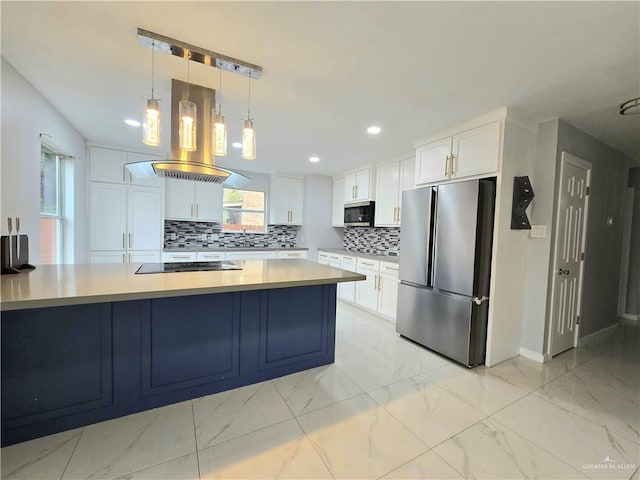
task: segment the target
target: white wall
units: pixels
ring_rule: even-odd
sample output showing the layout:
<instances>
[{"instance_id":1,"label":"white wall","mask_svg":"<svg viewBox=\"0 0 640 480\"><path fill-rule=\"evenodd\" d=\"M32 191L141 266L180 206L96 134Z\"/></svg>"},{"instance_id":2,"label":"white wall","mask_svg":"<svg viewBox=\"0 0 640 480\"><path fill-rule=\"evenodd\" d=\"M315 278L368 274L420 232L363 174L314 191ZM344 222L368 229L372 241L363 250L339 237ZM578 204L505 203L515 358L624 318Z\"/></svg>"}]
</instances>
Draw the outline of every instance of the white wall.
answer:
<instances>
[{"instance_id":1,"label":"white wall","mask_svg":"<svg viewBox=\"0 0 640 480\"><path fill-rule=\"evenodd\" d=\"M511 230L512 197L514 177L532 174L535 145L535 132L513 120L508 118L505 125L504 136L502 173L498 178L496 196L496 232L494 232L492 280L490 299L490 322L487 333L487 349L486 364L491 366L520 354L523 312L527 292L525 288L526 282L528 235L528 230Z\"/></svg>"},{"instance_id":2,"label":"white wall","mask_svg":"<svg viewBox=\"0 0 640 480\"><path fill-rule=\"evenodd\" d=\"M340 229L332 228L332 212L333 182L332 177L317 175L306 175L304 181L304 191L303 226L298 234L299 245L309 247L308 259L313 260L317 259L317 248L341 248L343 244Z\"/></svg>"},{"instance_id":3,"label":"white wall","mask_svg":"<svg viewBox=\"0 0 640 480\"><path fill-rule=\"evenodd\" d=\"M69 216L65 221L67 247L64 261L68 263L81 263L86 261L86 206L87 202L86 183L85 139L52 105L2 57L1 63L2 116L1 177L2 190L0 212L2 235L7 233L6 217L21 217L21 230L30 236L30 263L40 263L40 156L41 148L40 133L51 135L50 142L64 153L73 157L72 165L66 165L65 171L67 186L73 193L69 196L65 211Z\"/></svg>"}]
</instances>

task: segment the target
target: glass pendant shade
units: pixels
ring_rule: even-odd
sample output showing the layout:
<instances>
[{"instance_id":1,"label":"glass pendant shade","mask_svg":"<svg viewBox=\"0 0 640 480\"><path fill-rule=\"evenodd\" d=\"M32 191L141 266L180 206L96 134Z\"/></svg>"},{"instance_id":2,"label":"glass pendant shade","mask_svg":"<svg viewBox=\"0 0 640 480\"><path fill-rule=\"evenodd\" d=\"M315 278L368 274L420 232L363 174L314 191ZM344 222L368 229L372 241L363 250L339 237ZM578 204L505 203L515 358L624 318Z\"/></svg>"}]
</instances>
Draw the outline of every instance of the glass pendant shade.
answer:
<instances>
[{"instance_id":1,"label":"glass pendant shade","mask_svg":"<svg viewBox=\"0 0 640 480\"><path fill-rule=\"evenodd\" d=\"M227 128L224 120L224 116L216 114L214 110L212 110L212 145L213 149L212 153L216 156L227 156Z\"/></svg>"},{"instance_id":2,"label":"glass pendant shade","mask_svg":"<svg viewBox=\"0 0 640 480\"><path fill-rule=\"evenodd\" d=\"M160 99L150 98L152 99L147 99L145 113L144 111L143 134L143 143L150 146L160 146L161 130L160 107Z\"/></svg>"},{"instance_id":3,"label":"glass pendant shade","mask_svg":"<svg viewBox=\"0 0 640 480\"><path fill-rule=\"evenodd\" d=\"M192 151L196 151L197 148L196 143L196 120L197 108L194 103L186 100L179 101L179 142L181 150Z\"/></svg>"},{"instance_id":4,"label":"glass pendant shade","mask_svg":"<svg viewBox=\"0 0 640 480\"><path fill-rule=\"evenodd\" d=\"M256 156L256 142L255 131L253 127L253 122L250 120L244 120L244 126L242 130L242 158L246 160L255 160Z\"/></svg>"}]
</instances>

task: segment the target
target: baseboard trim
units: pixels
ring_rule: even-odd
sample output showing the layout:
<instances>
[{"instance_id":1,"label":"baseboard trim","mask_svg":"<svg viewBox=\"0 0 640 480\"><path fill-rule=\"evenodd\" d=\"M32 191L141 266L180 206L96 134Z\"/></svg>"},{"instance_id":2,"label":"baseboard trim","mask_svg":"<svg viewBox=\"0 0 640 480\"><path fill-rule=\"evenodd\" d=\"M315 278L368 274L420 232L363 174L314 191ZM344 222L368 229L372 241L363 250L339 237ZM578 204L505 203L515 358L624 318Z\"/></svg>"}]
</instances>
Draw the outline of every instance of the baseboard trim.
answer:
<instances>
[{"instance_id":1,"label":"baseboard trim","mask_svg":"<svg viewBox=\"0 0 640 480\"><path fill-rule=\"evenodd\" d=\"M617 316L626 320L636 321L640 321L640 315L636 314L624 313L622 313Z\"/></svg>"},{"instance_id":2,"label":"baseboard trim","mask_svg":"<svg viewBox=\"0 0 640 480\"><path fill-rule=\"evenodd\" d=\"M548 360L546 360L546 355L541 353L535 352L531 350L521 347L519 351L519 355L539 363L544 363Z\"/></svg>"},{"instance_id":3,"label":"baseboard trim","mask_svg":"<svg viewBox=\"0 0 640 480\"><path fill-rule=\"evenodd\" d=\"M580 338L578 342L578 346L582 346L607 335L617 328L617 322L616 324L609 326Z\"/></svg>"}]
</instances>

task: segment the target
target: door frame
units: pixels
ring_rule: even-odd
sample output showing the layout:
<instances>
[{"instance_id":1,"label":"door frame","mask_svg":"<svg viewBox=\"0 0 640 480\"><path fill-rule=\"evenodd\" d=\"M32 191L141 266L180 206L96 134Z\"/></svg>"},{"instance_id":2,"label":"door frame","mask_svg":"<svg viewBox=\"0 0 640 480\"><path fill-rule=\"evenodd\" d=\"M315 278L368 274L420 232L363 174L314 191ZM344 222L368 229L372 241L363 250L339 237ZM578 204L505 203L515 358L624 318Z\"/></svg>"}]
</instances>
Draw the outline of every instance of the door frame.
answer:
<instances>
[{"instance_id":1,"label":"door frame","mask_svg":"<svg viewBox=\"0 0 640 480\"><path fill-rule=\"evenodd\" d=\"M555 320L554 315L554 304L556 289L556 274L555 270L557 261L559 241L558 243L561 198L563 185L562 178L566 164L570 163L587 171L586 182L586 187L590 187L592 174L592 163L575 156L564 151L561 151L561 163L556 192L557 192L557 203L555 206L554 239L552 247L552 260L550 272L551 285L547 345L545 356L552 359L552 345ZM578 289L576 311L577 316L581 316L582 304L582 298L584 278L584 265L586 260L580 262L580 269L578 279ZM590 195L585 195L584 222L582 228L582 240L581 251L585 253L585 259L586 259L586 238L588 230L588 219ZM576 324L573 343L574 348L578 346L580 324Z\"/></svg>"}]
</instances>

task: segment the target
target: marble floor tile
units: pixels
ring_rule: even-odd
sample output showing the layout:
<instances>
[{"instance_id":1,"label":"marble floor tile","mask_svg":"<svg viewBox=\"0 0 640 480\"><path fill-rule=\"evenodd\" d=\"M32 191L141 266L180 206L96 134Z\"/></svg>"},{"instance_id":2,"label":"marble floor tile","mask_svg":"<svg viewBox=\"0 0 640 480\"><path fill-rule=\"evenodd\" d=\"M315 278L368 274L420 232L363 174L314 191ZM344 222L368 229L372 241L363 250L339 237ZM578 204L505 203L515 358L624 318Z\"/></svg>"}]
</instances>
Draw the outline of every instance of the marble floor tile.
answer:
<instances>
[{"instance_id":1,"label":"marble floor tile","mask_svg":"<svg viewBox=\"0 0 640 480\"><path fill-rule=\"evenodd\" d=\"M331 474L296 421L290 420L199 451L200 470L201 478L206 479L332 479Z\"/></svg>"},{"instance_id":2,"label":"marble floor tile","mask_svg":"<svg viewBox=\"0 0 640 480\"><path fill-rule=\"evenodd\" d=\"M361 389L334 365L328 365L296 373L273 380L276 387L295 416L300 415L327 406L363 393Z\"/></svg>"},{"instance_id":3,"label":"marble floor tile","mask_svg":"<svg viewBox=\"0 0 640 480\"><path fill-rule=\"evenodd\" d=\"M450 365L419 375L421 379L433 383L457 396L463 401L471 405L485 414L489 415L524 396L527 392L506 382L499 378L489 375L484 375L457 365Z\"/></svg>"},{"instance_id":4,"label":"marble floor tile","mask_svg":"<svg viewBox=\"0 0 640 480\"><path fill-rule=\"evenodd\" d=\"M640 467L638 467L635 472L630 479L631 480L640 480Z\"/></svg>"},{"instance_id":5,"label":"marble floor tile","mask_svg":"<svg viewBox=\"0 0 640 480\"><path fill-rule=\"evenodd\" d=\"M3 448L0 455L1 479L23 479L27 480L51 478L60 479L76 446L83 429L75 429L68 431L40 438Z\"/></svg>"},{"instance_id":6,"label":"marble floor tile","mask_svg":"<svg viewBox=\"0 0 640 480\"><path fill-rule=\"evenodd\" d=\"M414 376L420 372L419 366L415 365L402 363L391 359L375 348L371 348L336 359L336 364L339 368L342 371L364 391L371 391L394 382Z\"/></svg>"},{"instance_id":7,"label":"marble floor tile","mask_svg":"<svg viewBox=\"0 0 640 480\"><path fill-rule=\"evenodd\" d=\"M571 349L554 357L551 361L544 365L550 365L556 363L560 363L565 365L567 371L572 369L591 360L597 356L596 352L588 346L579 346L581 347Z\"/></svg>"},{"instance_id":8,"label":"marble floor tile","mask_svg":"<svg viewBox=\"0 0 640 480\"><path fill-rule=\"evenodd\" d=\"M512 404L490 417L495 421L505 426L550 452L586 476L593 478L616 478L627 479L634 469L628 465L640 465L640 445L610 431L605 427L594 423L568 411L538 396L530 395ZM605 458L615 461L615 468L598 469L592 466L602 464Z\"/></svg>"},{"instance_id":9,"label":"marble floor tile","mask_svg":"<svg viewBox=\"0 0 640 480\"><path fill-rule=\"evenodd\" d=\"M551 401L563 408L570 411L619 433L627 438L636 442L640 441L640 404L630 399L610 388L603 388L590 384L583 383L581 379L571 372L547 384L538 390L534 394Z\"/></svg>"},{"instance_id":10,"label":"marble floor tile","mask_svg":"<svg viewBox=\"0 0 640 480\"><path fill-rule=\"evenodd\" d=\"M84 430L64 475L63 479L102 479L118 477L195 451L195 446L192 406L188 401L87 426Z\"/></svg>"},{"instance_id":11,"label":"marble floor tile","mask_svg":"<svg viewBox=\"0 0 640 480\"><path fill-rule=\"evenodd\" d=\"M573 370L573 374L585 384L596 386L605 389L611 389L633 401L640 404L640 362L634 364L617 358L599 357L590 362L580 366Z\"/></svg>"},{"instance_id":12,"label":"marble floor tile","mask_svg":"<svg viewBox=\"0 0 640 480\"><path fill-rule=\"evenodd\" d=\"M586 477L579 472L541 448L512 431L491 420L487 419L438 446L433 450L467 479L506 479L510 480L530 478L543 479L577 479Z\"/></svg>"},{"instance_id":13,"label":"marble floor tile","mask_svg":"<svg viewBox=\"0 0 640 480\"><path fill-rule=\"evenodd\" d=\"M433 451L429 451L414 459L384 476L381 480L438 480L463 479L462 475L455 470Z\"/></svg>"},{"instance_id":14,"label":"marble floor tile","mask_svg":"<svg viewBox=\"0 0 640 480\"><path fill-rule=\"evenodd\" d=\"M444 441L485 418L485 414L473 408L469 402L464 401L457 396L438 386L420 379L418 376L410 379L401 381L370 392L371 396L390 413L401 422L428 446L432 447Z\"/></svg>"},{"instance_id":15,"label":"marble floor tile","mask_svg":"<svg viewBox=\"0 0 640 480\"><path fill-rule=\"evenodd\" d=\"M408 364L417 366L420 372L425 372L451 364L451 361L431 351L408 340L398 336L393 341L385 343L376 347L380 351L393 360L403 364Z\"/></svg>"},{"instance_id":16,"label":"marble floor tile","mask_svg":"<svg viewBox=\"0 0 640 480\"><path fill-rule=\"evenodd\" d=\"M192 453L139 471L123 476L117 478L116 480L190 480L199 479L198 462L196 453Z\"/></svg>"},{"instance_id":17,"label":"marble floor tile","mask_svg":"<svg viewBox=\"0 0 640 480\"><path fill-rule=\"evenodd\" d=\"M528 392L534 391L543 385L571 370L564 362L554 361L544 364L539 363L522 357L516 357L489 368L485 367L479 367L474 370L475 373L492 376Z\"/></svg>"},{"instance_id":18,"label":"marble floor tile","mask_svg":"<svg viewBox=\"0 0 640 480\"><path fill-rule=\"evenodd\" d=\"M222 442L292 418L291 412L271 381L267 381L203 397L193 400L197 445L199 450Z\"/></svg>"},{"instance_id":19,"label":"marble floor tile","mask_svg":"<svg viewBox=\"0 0 640 480\"><path fill-rule=\"evenodd\" d=\"M362 339L353 334L351 330L347 331L339 332L336 333L335 350L335 358L342 358L348 355L372 348L371 346Z\"/></svg>"},{"instance_id":20,"label":"marble floor tile","mask_svg":"<svg viewBox=\"0 0 640 480\"><path fill-rule=\"evenodd\" d=\"M361 395L299 417L298 420L335 478L353 479L358 478L377 478L393 470L426 451L427 447L405 427L367 395Z\"/></svg>"}]
</instances>

